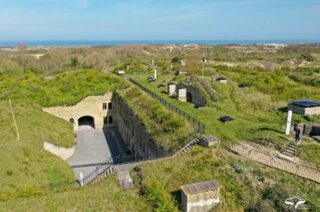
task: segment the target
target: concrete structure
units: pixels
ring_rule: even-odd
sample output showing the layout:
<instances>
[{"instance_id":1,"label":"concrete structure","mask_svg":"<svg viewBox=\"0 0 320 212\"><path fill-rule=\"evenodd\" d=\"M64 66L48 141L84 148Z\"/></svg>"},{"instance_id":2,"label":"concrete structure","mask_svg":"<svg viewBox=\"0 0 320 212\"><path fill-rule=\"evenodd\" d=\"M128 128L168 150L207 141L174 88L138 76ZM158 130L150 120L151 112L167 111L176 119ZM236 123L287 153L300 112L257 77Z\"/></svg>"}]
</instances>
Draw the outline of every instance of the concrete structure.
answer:
<instances>
[{"instance_id":1,"label":"concrete structure","mask_svg":"<svg viewBox=\"0 0 320 212\"><path fill-rule=\"evenodd\" d=\"M289 135L290 133L291 128L292 116L292 111L290 110L289 109L287 118L286 131L286 135Z\"/></svg>"},{"instance_id":2,"label":"concrete structure","mask_svg":"<svg viewBox=\"0 0 320 212\"><path fill-rule=\"evenodd\" d=\"M200 91L200 90L190 84L186 83L183 83L187 90L187 102L189 102L195 105L195 107L199 108L200 107L205 107L206 105L206 101L204 97Z\"/></svg>"},{"instance_id":3,"label":"concrete structure","mask_svg":"<svg viewBox=\"0 0 320 212\"><path fill-rule=\"evenodd\" d=\"M208 136L201 136L199 140L201 141L199 141L200 145L201 145L205 147L210 147L214 145L219 143L220 142L219 139L214 136L210 135Z\"/></svg>"},{"instance_id":4,"label":"concrete structure","mask_svg":"<svg viewBox=\"0 0 320 212\"><path fill-rule=\"evenodd\" d=\"M313 136L313 139L319 143L320 143L320 136Z\"/></svg>"},{"instance_id":5,"label":"concrete structure","mask_svg":"<svg viewBox=\"0 0 320 212\"><path fill-rule=\"evenodd\" d=\"M227 79L224 77L215 77L215 81L225 84L227 83Z\"/></svg>"},{"instance_id":6,"label":"concrete structure","mask_svg":"<svg viewBox=\"0 0 320 212\"><path fill-rule=\"evenodd\" d=\"M172 82L169 82L167 85L167 91L168 95L173 97L174 96L176 95L176 83Z\"/></svg>"},{"instance_id":7,"label":"concrete structure","mask_svg":"<svg viewBox=\"0 0 320 212\"><path fill-rule=\"evenodd\" d=\"M288 108L289 112L290 110L292 111L299 114L304 115L320 115L320 103L308 100L297 100L299 101L294 101L290 103L289 102Z\"/></svg>"},{"instance_id":8,"label":"concrete structure","mask_svg":"<svg viewBox=\"0 0 320 212\"><path fill-rule=\"evenodd\" d=\"M177 84L173 82L169 82L167 85L167 92L169 96L174 97L175 97L180 101L193 103L196 107L204 107L206 104L205 98L203 96L200 91L195 87L191 85L193 84L187 83L181 83L177 85Z\"/></svg>"},{"instance_id":9,"label":"concrete structure","mask_svg":"<svg viewBox=\"0 0 320 212\"><path fill-rule=\"evenodd\" d=\"M125 100L121 96L114 94L114 104L116 105L115 110L115 114L117 118L117 123L119 131L127 147L131 151L131 155L133 155L135 160L155 159L166 155L167 153L159 146L155 142L152 137L147 131L144 125L136 114L132 110L127 104Z\"/></svg>"},{"instance_id":10,"label":"concrete structure","mask_svg":"<svg viewBox=\"0 0 320 212\"><path fill-rule=\"evenodd\" d=\"M101 129L105 126L113 126L117 123L115 117L114 119L112 101L113 94L110 92L104 95L100 96L90 96L84 99L77 104L73 106L61 106L55 107L43 108L44 111L56 116L64 119L68 121L74 125L74 130L78 130L79 125L89 124L93 126L93 127L97 129Z\"/></svg>"},{"instance_id":11,"label":"concrete structure","mask_svg":"<svg viewBox=\"0 0 320 212\"><path fill-rule=\"evenodd\" d=\"M80 126L77 132L76 143L74 154L67 160L68 163L73 169L76 179L80 181L80 173L82 173L84 178L104 166L109 166L118 161L120 156L125 154L125 150L122 145L123 142L116 127L104 128L103 130L99 129L94 129L89 126Z\"/></svg>"},{"instance_id":12,"label":"concrete structure","mask_svg":"<svg viewBox=\"0 0 320 212\"><path fill-rule=\"evenodd\" d=\"M64 160L66 160L71 157L74 153L75 152L75 148L74 147L68 148L60 147L55 145L48 142L44 142L43 147L45 150L59 157Z\"/></svg>"},{"instance_id":13,"label":"concrete structure","mask_svg":"<svg viewBox=\"0 0 320 212\"><path fill-rule=\"evenodd\" d=\"M311 180L315 182L320 183L320 170L307 166L301 164L293 161L287 160L288 158L284 159L278 158L274 153L272 154L269 150L267 151L260 151L254 148L247 144L237 143L235 143L230 146L231 150L236 153L258 162L267 166L273 167L293 174L297 176Z\"/></svg>"},{"instance_id":14,"label":"concrete structure","mask_svg":"<svg viewBox=\"0 0 320 212\"><path fill-rule=\"evenodd\" d=\"M117 171L118 180L121 188L124 190L134 189L132 188L134 188L133 179L131 178L129 170L125 170L123 171Z\"/></svg>"},{"instance_id":15,"label":"concrete structure","mask_svg":"<svg viewBox=\"0 0 320 212\"><path fill-rule=\"evenodd\" d=\"M123 70L118 70L117 73L119 75L124 75L125 73L125 71Z\"/></svg>"},{"instance_id":16,"label":"concrete structure","mask_svg":"<svg viewBox=\"0 0 320 212\"><path fill-rule=\"evenodd\" d=\"M62 118L74 124L74 130L78 132L79 126L88 125L96 129L101 129L105 127L109 127L116 126L118 129L124 143L128 150L129 155L128 158L133 156L135 160L150 159L157 158L166 154L155 142L150 134L146 130L144 125L127 104L124 99L116 94L106 93L105 95L99 96L90 96L73 106L68 106L43 108L43 110L58 117Z\"/></svg>"},{"instance_id":17,"label":"concrete structure","mask_svg":"<svg viewBox=\"0 0 320 212\"><path fill-rule=\"evenodd\" d=\"M316 136L320 136L320 124L308 124L301 123L297 124L301 130L302 134L310 137Z\"/></svg>"},{"instance_id":18,"label":"concrete structure","mask_svg":"<svg viewBox=\"0 0 320 212\"><path fill-rule=\"evenodd\" d=\"M199 211L204 212L211 211L212 208L216 205L220 203L220 186L218 182L214 180L203 182L202 182L186 185L181 186L181 205L184 211L189 212L197 212Z\"/></svg>"},{"instance_id":19,"label":"concrete structure","mask_svg":"<svg viewBox=\"0 0 320 212\"><path fill-rule=\"evenodd\" d=\"M177 95L177 99L180 101L185 102L187 102L187 91L186 87L182 85L178 85L176 91Z\"/></svg>"}]
</instances>

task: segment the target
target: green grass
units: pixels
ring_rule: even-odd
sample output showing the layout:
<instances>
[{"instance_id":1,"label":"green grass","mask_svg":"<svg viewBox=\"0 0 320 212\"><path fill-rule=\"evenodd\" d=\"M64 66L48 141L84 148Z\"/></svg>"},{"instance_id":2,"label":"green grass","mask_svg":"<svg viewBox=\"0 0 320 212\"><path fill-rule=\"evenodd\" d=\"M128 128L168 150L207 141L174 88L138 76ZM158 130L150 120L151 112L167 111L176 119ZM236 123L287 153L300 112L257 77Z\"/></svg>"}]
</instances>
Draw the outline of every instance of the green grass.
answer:
<instances>
[{"instance_id":1,"label":"green grass","mask_svg":"<svg viewBox=\"0 0 320 212\"><path fill-rule=\"evenodd\" d=\"M241 69L229 69L222 67L210 67L210 74L226 75L230 81L226 85L208 81L221 97L220 101L216 103L207 99L209 107L197 109L190 104L177 101L160 92L166 89L157 88L158 84L173 80L180 81L185 78L166 75L160 76L156 83L148 84L146 80L147 74L133 75L133 77L175 105L197 118L206 125L206 133L215 135L222 140L222 145L212 149L197 148L189 154L170 160L141 166L133 172L135 182L141 193L120 191L115 178L111 177L96 185L83 188L76 188L72 171L67 164L60 159L43 150L43 141L48 141L57 145L68 147L73 146L73 134L71 126L66 122L43 112L40 106L69 105L77 103L86 96L102 94L108 91L118 91L137 114L158 143L168 151L174 151L186 142L186 138L193 132L192 126L179 116L167 110L156 101L136 87L130 85L119 78L93 70L74 71L58 75L52 80L45 79L44 75L31 72L14 72L0 75L0 211L29 211L92 210L103 211L151 211L178 211L178 191L181 185L205 180L216 179L222 184L222 204L217 208L222 211L231 211L262 207L278 210L282 210L284 198L296 195L304 197L315 207L320 207L319 197L320 193L319 185L283 172L268 168L227 152L222 146L237 141L268 142L279 148L288 142L283 136L286 114L278 109L287 106L287 101L296 98L319 98L319 88L316 81L304 77L305 84L294 78L281 73ZM303 158L319 165L318 157L320 148L315 142L304 142L299 149L299 155ZM14 108L22 140L17 142L8 103L10 97L13 101ZM294 121L317 122L319 117L310 118L294 115ZM217 120L224 115L229 115L235 118L234 122L224 124ZM239 83L247 83L250 88L238 88Z\"/></svg>"},{"instance_id":2,"label":"green grass","mask_svg":"<svg viewBox=\"0 0 320 212\"><path fill-rule=\"evenodd\" d=\"M320 169L320 152L319 143L317 143L314 141L303 141L303 145L300 146L298 150L298 156L302 158L310 161L314 164L316 164Z\"/></svg>"},{"instance_id":3,"label":"green grass","mask_svg":"<svg viewBox=\"0 0 320 212\"><path fill-rule=\"evenodd\" d=\"M90 95L100 95L104 94L108 91L112 91L126 87L125 81L115 76L108 74L103 74L102 72L95 70L80 70L78 71L72 71L57 75L52 79L46 79L44 75L26 71L21 73L12 73L0 75L0 100L12 98L17 101L32 103L36 103L42 106L73 105Z\"/></svg>"},{"instance_id":4,"label":"green grass","mask_svg":"<svg viewBox=\"0 0 320 212\"><path fill-rule=\"evenodd\" d=\"M69 147L73 146L74 140L72 127L65 121L54 117L41 111L38 106L13 102L13 107L21 139L17 141L9 104L5 101L0 101L0 108L0 176L1 180L0 185L0 200L12 199L19 197L41 195L47 192L47 188L43 187L52 184L74 181L73 173L67 164L57 157L43 150L43 142L47 141L60 146ZM64 184L61 188L66 187ZM69 187L74 185L66 185Z\"/></svg>"},{"instance_id":5,"label":"green grass","mask_svg":"<svg viewBox=\"0 0 320 212\"><path fill-rule=\"evenodd\" d=\"M72 126L64 120L54 117L42 111L41 106L66 105L75 104L83 98L90 95L98 95L110 91L121 90L127 88L128 94L123 90L123 94L149 128L148 129L163 148L168 151L174 151L186 142L193 130L189 124L178 116L168 111L154 100L135 87L128 87L129 83L119 78L93 70L85 70L61 74L50 80L46 80L43 75L31 72L19 73L11 73L0 75L0 89L1 93L0 102L0 161L6 161L0 164L0 188L0 201L9 200L21 202L19 198L31 198L54 195L58 192L65 191L72 191L76 187L72 170L66 163L57 157L43 150L43 142L46 141L62 147L70 147L74 145L74 137ZM21 139L17 141L8 99L12 99L14 113L16 117ZM85 192L80 196L85 199ZM135 97L130 95L137 92ZM56 203L61 202L58 197ZM42 201L48 200L44 198Z\"/></svg>"},{"instance_id":6,"label":"green grass","mask_svg":"<svg viewBox=\"0 0 320 212\"><path fill-rule=\"evenodd\" d=\"M125 90L117 91L122 96L133 111L137 114L140 119L144 124L147 130L153 137L156 143L164 150L172 153L176 151L189 141L194 134L194 130L192 126L186 121L183 118L168 110L158 102L152 98L135 86L131 86Z\"/></svg>"},{"instance_id":7,"label":"green grass","mask_svg":"<svg viewBox=\"0 0 320 212\"><path fill-rule=\"evenodd\" d=\"M197 118L206 125L206 134L213 134L221 138L225 142L252 139L265 136L266 139L272 139L275 141L280 138L282 131L282 125L281 121L284 120L286 115L278 111L278 105L272 103L269 96L257 92L252 89L239 89L235 83L224 84L216 83L211 83L212 87L217 91L222 98L218 103L213 102L209 102L209 107L198 109L194 108L194 105L178 101L169 97L165 94L161 93L162 90L157 88L157 85L173 80L167 76L160 76L157 82L153 84L148 84L145 79L145 76L132 76L137 80L175 105ZM226 123L220 123L219 118L225 115L231 116L236 119L234 122Z\"/></svg>"},{"instance_id":8,"label":"green grass","mask_svg":"<svg viewBox=\"0 0 320 212\"><path fill-rule=\"evenodd\" d=\"M284 200L289 197L298 195L306 199L314 208L320 208L320 188L319 184L311 182L287 173L266 167L233 154L220 147L216 147L212 149L206 149L201 147L197 147L190 153L173 159L145 165L140 165L133 173L136 184L139 184L143 195L148 199L152 200L157 199L158 201L154 208L161 211L163 205L169 205L177 210L181 185L215 179L221 184L221 198L222 204L216 207L217 211L242 211L246 209L253 208L260 204L267 205L269 210L273 209L277 211L284 210ZM156 187L158 192L144 192ZM262 195L268 191L274 195ZM177 200L170 200L170 196ZM155 202L149 202L154 204Z\"/></svg>"},{"instance_id":9,"label":"green grass","mask_svg":"<svg viewBox=\"0 0 320 212\"><path fill-rule=\"evenodd\" d=\"M45 194L41 196L33 198L24 198L16 200L12 200L5 202L0 202L0 211L115 211L119 212L134 211L151 211L151 208L146 203L144 199L140 197L135 191L130 191L126 192L121 190L117 185L117 181L115 176L111 176L104 180L100 183L92 186L88 186L81 188L76 188L56 193Z\"/></svg>"},{"instance_id":10,"label":"green grass","mask_svg":"<svg viewBox=\"0 0 320 212\"><path fill-rule=\"evenodd\" d=\"M281 149L288 141L284 134L286 119L287 114L281 110L287 106L289 98L298 99L312 98L316 100L320 92L319 88L294 82L283 74L275 75L275 73L264 73L260 71L237 69L238 70L224 68L219 71L219 73L229 78L227 85L212 81L208 76L206 79L217 92L221 98L219 102L208 101L208 107L197 109L191 104L178 101L169 97L164 92L166 88L158 88L158 84L165 84L170 81L181 82L186 77L175 77L168 75L160 75L155 83L148 83L146 79L149 75L145 73L137 75L129 75L139 82L191 115L198 119L206 125L206 134L212 134L220 138L224 144L237 141L251 141L266 144L272 144L276 149ZM320 149L320 145L314 142L312 147L306 143L301 144L301 151L306 150L305 153L298 153L305 159L319 166L320 164L316 154ZM311 118L295 114L293 115L293 123L302 122L307 122L307 123L320 121L320 116L315 116ZM228 123L221 123L218 119L226 114L234 118L235 121ZM300 91L289 95L290 91L288 86L291 84L295 85ZM250 87L240 88L238 83L245 83L250 82ZM287 89L279 91L279 86L285 86ZM218 75L216 71L209 73L213 75ZM304 93L309 94L304 97ZM260 77L253 77L256 75ZM275 82L271 83L273 79Z\"/></svg>"},{"instance_id":11,"label":"green grass","mask_svg":"<svg viewBox=\"0 0 320 212\"><path fill-rule=\"evenodd\" d=\"M22 197L29 197L43 195L52 192L76 187L73 173L70 167L64 161L48 152L43 149L43 142L46 141L62 147L72 147L74 144L74 135L72 127L69 123L64 120L57 118L42 111L41 106L66 105L75 104L86 96L103 94L126 86L124 81L116 77L93 70L84 70L60 74L49 80L45 79L43 75L27 71L23 72L12 72L0 75L0 162L0 191L0 200L7 200ZM14 113L16 117L21 139L17 141L11 113L8 102L8 98L12 99ZM55 185L53 190L51 185Z\"/></svg>"}]
</instances>

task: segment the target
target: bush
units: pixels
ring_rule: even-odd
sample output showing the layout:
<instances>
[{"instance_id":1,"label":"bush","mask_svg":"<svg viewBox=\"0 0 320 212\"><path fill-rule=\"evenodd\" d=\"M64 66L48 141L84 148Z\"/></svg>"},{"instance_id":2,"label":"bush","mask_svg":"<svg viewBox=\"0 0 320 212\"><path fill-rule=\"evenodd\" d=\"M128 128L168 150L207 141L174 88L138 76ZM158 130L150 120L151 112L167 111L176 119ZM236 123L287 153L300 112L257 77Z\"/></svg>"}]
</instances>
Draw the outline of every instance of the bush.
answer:
<instances>
[{"instance_id":1,"label":"bush","mask_svg":"<svg viewBox=\"0 0 320 212\"><path fill-rule=\"evenodd\" d=\"M11 170L7 170L6 172L7 176L12 176L13 175L13 171Z\"/></svg>"},{"instance_id":2,"label":"bush","mask_svg":"<svg viewBox=\"0 0 320 212\"><path fill-rule=\"evenodd\" d=\"M153 207L154 211L159 212L173 212L178 211L178 209L175 204L177 204L175 200L171 195L171 194L167 192L163 185L158 181L154 181L154 182L145 185L142 190L142 193L151 204Z\"/></svg>"}]
</instances>

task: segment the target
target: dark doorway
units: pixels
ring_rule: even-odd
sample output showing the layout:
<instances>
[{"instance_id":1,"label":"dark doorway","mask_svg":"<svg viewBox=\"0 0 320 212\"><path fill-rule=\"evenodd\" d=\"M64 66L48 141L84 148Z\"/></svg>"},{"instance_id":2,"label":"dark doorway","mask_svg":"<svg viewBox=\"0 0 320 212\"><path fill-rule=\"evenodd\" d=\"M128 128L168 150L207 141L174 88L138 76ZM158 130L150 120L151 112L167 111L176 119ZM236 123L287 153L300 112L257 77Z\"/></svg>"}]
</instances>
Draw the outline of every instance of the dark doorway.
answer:
<instances>
[{"instance_id":1,"label":"dark doorway","mask_svg":"<svg viewBox=\"0 0 320 212\"><path fill-rule=\"evenodd\" d=\"M94 119L93 117L89 116L84 116L78 119L78 125L81 126L92 126L90 127L95 128Z\"/></svg>"},{"instance_id":2,"label":"dark doorway","mask_svg":"<svg viewBox=\"0 0 320 212\"><path fill-rule=\"evenodd\" d=\"M189 92L187 92L187 102L192 102L190 103L194 102L192 100L192 94Z\"/></svg>"},{"instance_id":3,"label":"dark doorway","mask_svg":"<svg viewBox=\"0 0 320 212\"><path fill-rule=\"evenodd\" d=\"M109 124L113 124L113 117L111 116L107 117L109 118Z\"/></svg>"}]
</instances>

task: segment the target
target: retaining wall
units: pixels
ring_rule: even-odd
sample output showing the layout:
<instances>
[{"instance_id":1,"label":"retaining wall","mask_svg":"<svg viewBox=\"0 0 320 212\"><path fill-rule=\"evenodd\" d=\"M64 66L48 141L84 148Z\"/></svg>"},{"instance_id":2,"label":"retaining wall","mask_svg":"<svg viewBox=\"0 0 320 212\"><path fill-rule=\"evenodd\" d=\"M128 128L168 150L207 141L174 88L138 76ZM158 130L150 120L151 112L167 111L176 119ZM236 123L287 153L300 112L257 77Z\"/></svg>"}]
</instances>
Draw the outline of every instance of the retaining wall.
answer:
<instances>
[{"instance_id":1,"label":"retaining wall","mask_svg":"<svg viewBox=\"0 0 320 212\"><path fill-rule=\"evenodd\" d=\"M150 134L146 129L143 123L135 113L131 109L123 98L117 94L114 94L115 113L117 121L117 125L120 133L126 145L131 152L134 156L136 160L143 160L157 158L164 156L166 154L159 145L157 145L153 138Z\"/></svg>"},{"instance_id":2,"label":"retaining wall","mask_svg":"<svg viewBox=\"0 0 320 212\"><path fill-rule=\"evenodd\" d=\"M44 142L43 144L43 148L47 151L59 157L64 160L66 160L71 157L74 153L75 149L74 147L68 148L60 147L55 145L48 142Z\"/></svg>"}]
</instances>

